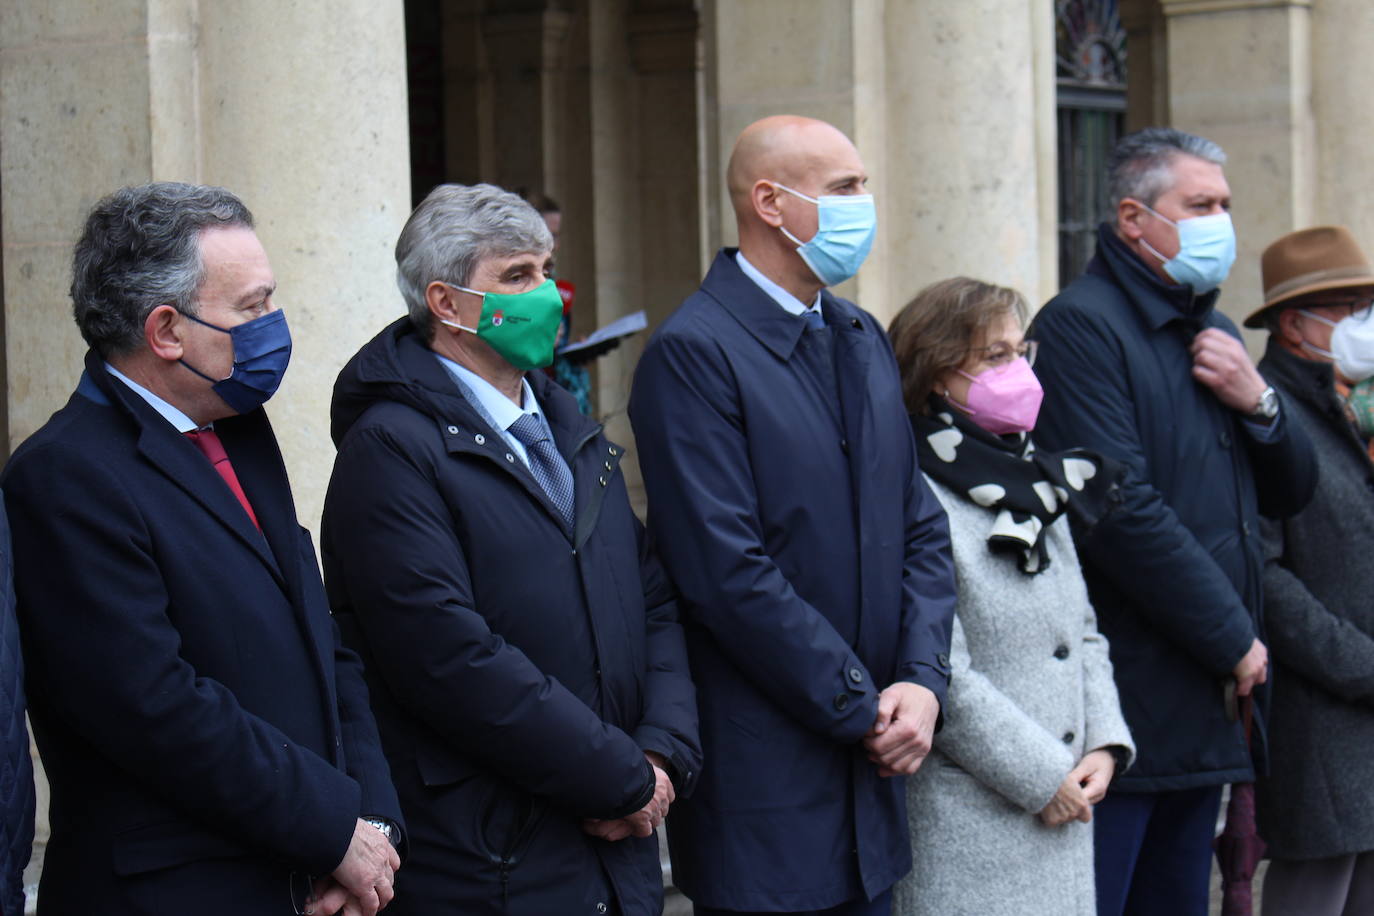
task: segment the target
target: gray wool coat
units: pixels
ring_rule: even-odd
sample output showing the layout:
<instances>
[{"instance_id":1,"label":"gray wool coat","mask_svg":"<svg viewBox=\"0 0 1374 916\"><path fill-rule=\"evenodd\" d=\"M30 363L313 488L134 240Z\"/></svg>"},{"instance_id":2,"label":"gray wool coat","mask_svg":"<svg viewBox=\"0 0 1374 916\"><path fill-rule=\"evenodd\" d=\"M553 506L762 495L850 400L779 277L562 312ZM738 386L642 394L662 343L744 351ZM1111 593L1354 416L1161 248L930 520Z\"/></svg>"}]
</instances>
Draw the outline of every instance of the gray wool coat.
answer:
<instances>
[{"instance_id":1,"label":"gray wool coat","mask_svg":"<svg viewBox=\"0 0 1374 916\"><path fill-rule=\"evenodd\" d=\"M1035 576L1022 573L1012 555L991 553L986 540L996 514L932 480L930 484L949 516L959 595L950 660L953 673L944 712L944 724L924 765L907 783L909 821L912 833L913 869L894 889L894 916L1036 916L1095 915L1092 827L1077 821L1052 829L1037 818L1064 778L1089 750L1116 745L1135 750L1118 702L1106 640L1099 634L1065 517L1058 518L1046 532L1050 568Z\"/></svg>"},{"instance_id":2,"label":"gray wool coat","mask_svg":"<svg viewBox=\"0 0 1374 916\"><path fill-rule=\"evenodd\" d=\"M1270 770L1257 784L1258 824L1274 858L1307 859L1374 850L1374 623L1374 466L1347 420L1334 389L1331 364L1304 360L1271 341L1259 368L1271 384L1288 395L1294 416L1306 429L1318 455L1319 477L1316 493L1306 509L1283 523L1265 522L1264 606L1270 653L1275 666L1269 728Z\"/></svg>"}]
</instances>

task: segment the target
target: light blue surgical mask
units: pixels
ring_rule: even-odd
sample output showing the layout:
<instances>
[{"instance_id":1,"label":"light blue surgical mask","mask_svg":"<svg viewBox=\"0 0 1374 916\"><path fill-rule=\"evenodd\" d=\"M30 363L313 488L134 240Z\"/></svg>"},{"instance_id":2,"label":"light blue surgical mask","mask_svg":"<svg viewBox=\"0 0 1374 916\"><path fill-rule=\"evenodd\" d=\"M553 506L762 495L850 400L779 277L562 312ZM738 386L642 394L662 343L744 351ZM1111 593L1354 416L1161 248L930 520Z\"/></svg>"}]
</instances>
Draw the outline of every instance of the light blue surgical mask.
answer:
<instances>
[{"instance_id":1,"label":"light blue surgical mask","mask_svg":"<svg viewBox=\"0 0 1374 916\"><path fill-rule=\"evenodd\" d=\"M1168 260L1141 238L1142 245L1161 261L1165 272L1178 283L1191 286L1195 293L1207 293L1217 288L1227 277L1236 257L1236 237L1230 214L1226 212L1174 221L1141 203L1142 207L1158 218L1176 227L1179 239L1179 253Z\"/></svg>"},{"instance_id":2,"label":"light blue surgical mask","mask_svg":"<svg viewBox=\"0 0 1374 916\"><path fill-rule=\"evenodd\" d=\"M784 236L799 246L797 252L819 280L828 287L838 284L857 274L871 248L876 230L876 213L873 195L828 195L814 198L774 181L775 186L793 195L816 205L818 209L818 228L811 240L803 243L783 227L779 227Z\"/></svg>"}]
</instances>

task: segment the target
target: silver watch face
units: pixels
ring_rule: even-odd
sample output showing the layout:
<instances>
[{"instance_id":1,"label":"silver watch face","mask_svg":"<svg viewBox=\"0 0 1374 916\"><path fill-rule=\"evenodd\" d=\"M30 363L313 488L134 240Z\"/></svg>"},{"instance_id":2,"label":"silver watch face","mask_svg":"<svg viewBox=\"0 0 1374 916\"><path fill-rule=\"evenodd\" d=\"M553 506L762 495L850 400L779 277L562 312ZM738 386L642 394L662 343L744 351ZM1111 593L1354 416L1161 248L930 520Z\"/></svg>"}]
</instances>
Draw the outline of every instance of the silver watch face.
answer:
<instances>
[{"instance_id":1,"label":"silver watch face","mask_svg":"<svg viewBox=\"0 0 1374 916\"><path fill-rule=\"evenodd\" d=\"M1278 398L1276 393L1272 387L1268 387L1262 394L1255 413L1257 415L1269 419L1276 417L1278 412Z\"/></svg>"}]
</instances>

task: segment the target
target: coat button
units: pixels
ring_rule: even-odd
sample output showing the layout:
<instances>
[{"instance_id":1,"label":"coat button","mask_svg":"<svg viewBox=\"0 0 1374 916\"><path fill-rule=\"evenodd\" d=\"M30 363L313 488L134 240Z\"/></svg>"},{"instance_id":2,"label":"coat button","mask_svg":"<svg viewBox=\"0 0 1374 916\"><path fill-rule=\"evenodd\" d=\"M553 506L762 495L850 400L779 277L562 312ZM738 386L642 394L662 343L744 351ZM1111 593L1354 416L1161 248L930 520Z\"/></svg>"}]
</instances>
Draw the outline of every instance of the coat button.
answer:
<instances>
[{"instance_id":1,"label":"coat button","mask_svg":"<svg viewBox=\"0 0 1374 916\"><path fill-rule=\"evenodd\" d=\"M850 696L846 693L840 693L835 696L833 703L834 707L837 711L843 712L849 706Z\"/></svg>"},{"instance_id":2,"label":"coat button","mask_svg":"<svg viewBox=\"0 0 1374 916\"><path fill-rule=\"evenodd\" d=\"M839 443L841 449L844 454L847 455L849 454L849 446L847 438L842 438Z\"/></svg>"},{"instance_id":3,"label":"coat button","mask_svg":"<svg viewBox=\"0 0 1374 916\"><path fill-rule=\"evenodd\" d=\"M605 487L608 482L606 476L602 476L598 478L600 486Z\"/></svg>"},{"instance_id":4,"label":"coat button","mask_svg":"<svg viewBox=\"0 0 1374 916\"><path fill-rule=\"evenodd\" d=\"M1071 745L1075 739L1076 735L1073 731L1067 731L1063 736L1062 741L1067 745Z\"/></svg>"},{"instance_id":5,"label":"coat button","mask_svg":"<svg viewBox=\"0 0 1374 916\"><path fill-rule=\"evenodd\" d=\"M609 471L613 471L613 465L608 461L603 464L604 470Z\"/></svg>"},{"instance_id":6,"label":"coat button","mask_svg":"<svg viewBox=\"0 0 1374 916\"><path fill-rule=\"evenodd\" d=\"M861 668L854 666L849 669L848 672L849 679L855 684L861 684L863 680L863 672Z\"/></svg>"},{"instance_id":7,"label":"coat button","mask_svg":"<svg viewBox=\"0 0 1374 916\"><path fill-rule=\"evenodd\" d=\"M851 326L856 329L862 329L862 324L860 320L856 318L851 319Z\"/></svg>"},{"instance_id":8,"label":"coat button","mask_svg":"<svg viewBox=\"0 0 1374 916\"><path fill-rule=\"evenodd\" d=\"M1070 653L1068 647L1064 645L1059 645L1053 653L1055 658L1061 661L1067 659Z\"/></svg>"},{"instance_id":9,"label":"coat button","mask_svg":"<svg viewBox=\"0 0 1374 916\"><path fill-rule=\"evenodd\" d=\"M508 452L505 455L506 460L510 463L514 463L514 458L513 454Z\"/></svg>"},{"instance_id":10,"label":"coat button","mask_svg":"<svg viewBox=\"0 0 1374 916\"><path fill-rule=\"evenodd\" d=\"M449 425L447 428L447 432L451 435L455 435L459 433L459 428L454 425Z\"/></svg>"},{"instance_id":11,"label":"coat button","mask_svg":"<svg viewBox=\"0 0 1374 916\"><path fill-rule=\"evenodd\" d=\"M606 903L602 902L597 902L596 909L599 914L604 914L608 912L608 908Z\"/></svg>"},{"instance_id":12,"label":"coat button","mask_svg":"<svg viewBox=\"0 0 1374 916\"><path fill-rule=\"evenodd\" d=\"M1231 448L1231 438L1228 432L1223 430L1219 433L1218 438L1219 443L1222 448Z\"/></svg>"},{"instance_id":13,"label":"coat button","mask_svg":"<svg viewBox=\"0 0 1374 916\"><path fill-rule=\"evenodd\" d=\"M943 667L948 667L950 662L946 653L940 653L937 657L937 662Z\"/></svg>"},{"instance_id":14,"label":"coat button","mask_svg":"<svg viewBox=\"0 0 1374 916\"><path fill-rule=\"evenodd\" d=\"M477 445L484 445L486 441L485 436L479 433L474 436L474 440Z\"/></svg>"},{"instance_id":15,"label":"coat button","mask_svg":"<svg viewBox=\"0 0 1374 916\"><path fill-rule=\"evenodd\" d=\"M614 457L619 454L617 448L612 446L608 448L608 454Z\"/></svg>"},{"instance_id":16,"label":"coat button","mask_svg":"<svg viewBox=\"0 0 1374 916\"><path fill-rule=\"evenodd\" d=\"M1247 537L1251 536L1251 527L1247 521L1243 521L1241 526L1242 534Z\"/></svg>"}]
</instances>

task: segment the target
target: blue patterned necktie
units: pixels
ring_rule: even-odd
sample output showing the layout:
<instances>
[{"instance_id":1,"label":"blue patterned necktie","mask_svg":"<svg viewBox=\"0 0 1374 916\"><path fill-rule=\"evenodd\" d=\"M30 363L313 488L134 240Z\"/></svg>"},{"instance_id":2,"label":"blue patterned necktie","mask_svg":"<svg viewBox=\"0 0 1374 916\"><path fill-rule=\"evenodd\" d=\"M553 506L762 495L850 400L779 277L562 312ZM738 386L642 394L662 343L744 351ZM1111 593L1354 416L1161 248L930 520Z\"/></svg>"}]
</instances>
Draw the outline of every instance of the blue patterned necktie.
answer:
<instances>
[{"instance_id":1,"label":"blue patterned necktie","mask_svg":"<svg viewBox=\"0 0 1374 916\"><path fill-rule=\"evenodd\" d=\"M525 413L510 426L509 431L526 447L531 473L558 510L566 527L571 528L573 513L573 479L570 469L557 449L545 425L533 414Z\"/></svg>"}]
</instances>

